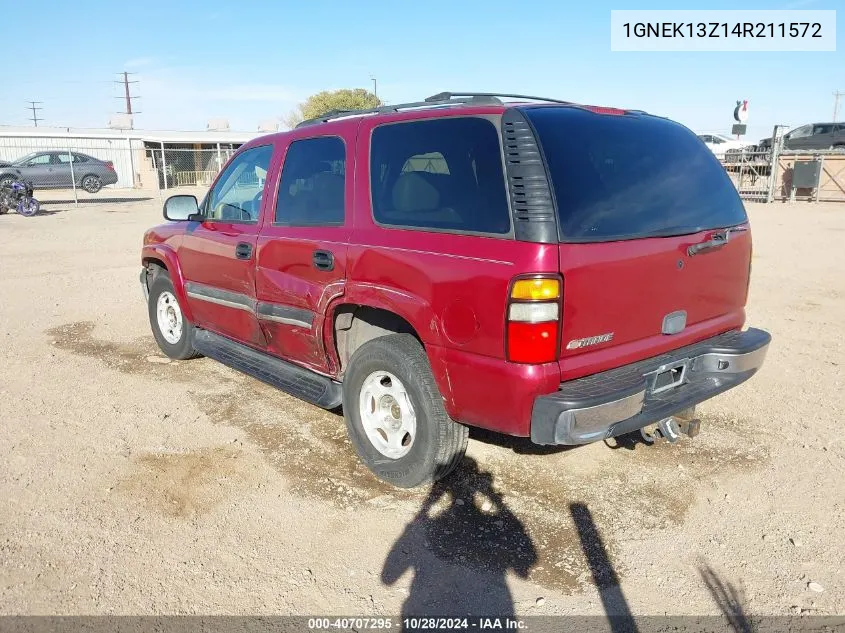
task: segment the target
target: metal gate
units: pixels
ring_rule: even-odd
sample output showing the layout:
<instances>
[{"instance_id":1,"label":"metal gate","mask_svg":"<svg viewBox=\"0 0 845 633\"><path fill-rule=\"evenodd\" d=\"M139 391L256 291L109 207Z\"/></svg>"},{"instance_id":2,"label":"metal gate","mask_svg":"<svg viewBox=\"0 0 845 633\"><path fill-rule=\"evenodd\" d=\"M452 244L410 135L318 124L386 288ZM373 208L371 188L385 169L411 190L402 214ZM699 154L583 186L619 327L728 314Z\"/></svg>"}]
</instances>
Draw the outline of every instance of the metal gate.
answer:
<instances>
[{"instance_id":1,"label":"metal gate","mask_svg":"<svg viewBox=\"0 0 845 633\"><path fill-rule=\"evenodd\" d=\"M777 173L778 157L781 151L782 135L782 126L776 126L773 131L772 142L767 146L756 146L748 147L737 150L729 150L720 160L743 200L762 202L770 202L774 199L777 180Z\"/></svg>"}]
</instances>

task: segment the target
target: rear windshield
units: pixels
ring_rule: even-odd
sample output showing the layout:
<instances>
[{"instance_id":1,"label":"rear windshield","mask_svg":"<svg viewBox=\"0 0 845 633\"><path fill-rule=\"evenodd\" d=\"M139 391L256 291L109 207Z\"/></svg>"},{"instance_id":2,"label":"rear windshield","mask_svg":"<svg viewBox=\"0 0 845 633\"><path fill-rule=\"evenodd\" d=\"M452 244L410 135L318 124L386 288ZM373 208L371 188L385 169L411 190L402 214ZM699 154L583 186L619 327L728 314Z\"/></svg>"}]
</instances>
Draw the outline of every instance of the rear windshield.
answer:
<instances>
[{"instance_id":1,"label":"rear windshield","mask_svg":"<svg viewBox=\"0 0 845 633\"><path fill-rule=\"evenodd\" d=\"M680 125L664 119L639 114L605 115L574 108L543 107L525 110L526 114L535 127L547 162L559 213L562 239L566 241L602 241L685 234L743 223L746 219L745 210L735 189L718 160L694 134Z\"/></svg>"}]
</instances>

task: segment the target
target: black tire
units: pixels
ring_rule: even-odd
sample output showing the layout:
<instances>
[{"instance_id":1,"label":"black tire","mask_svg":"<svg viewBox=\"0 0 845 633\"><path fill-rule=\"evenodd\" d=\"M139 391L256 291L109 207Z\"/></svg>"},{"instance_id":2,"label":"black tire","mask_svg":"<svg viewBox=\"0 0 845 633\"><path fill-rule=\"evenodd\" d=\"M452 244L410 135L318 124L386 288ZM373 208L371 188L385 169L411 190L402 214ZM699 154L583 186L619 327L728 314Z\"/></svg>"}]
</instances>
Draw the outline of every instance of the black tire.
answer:
<instances>
[{"instance_id":1,"label":"black tire","mask_svg":"<svg viewBox=\"0 0 845 633\"><path fill-rule=\"evenodd\" d=\"M177 360L186 360L200 356L193 347L194 327L185 316L180 305L179 310L182 315L182 325L179 339L172 343L166 339L158 324L157 311L157 306L159 298L163 293L168 292L178 304L174 288L168 273L162 270L154 278L149 288L148 311L152 332L159 347L169 358Z\"/></svg>"},{"instance_id":2,"label":"black tire","mask_svg":"<svg viewBox=\"0 0 845 633\"><path fill-rule=\"evenodd\" d=\"M81 179L80 183L82 188L87 192L92 194L96 193L102 189L102 183L101 179L97 176L92 174L88 174Z\"/></svg>"},{"instance_id":3,"label":"black tire","mask_svg":"<svg viewBox=\"0 0 845 633\"><path fill-rule=\"evenodd\" d=\"M18 180L16 176L8 174L3 174L0 178L0 187L4 187L9 186L14 182Z\"/></svg>"},{"instance_id":4,"label":"black tire","mask_svg":"<svg viewBox=\"0 0 845 633\"><path fill-rule=\"evenodd\" d=\"M441 394L436 384L425 351L417 339L409 334L395 334L377 338L362 345L352 356L343 380L343 406L349 437L360 459L379 479L401 488L412 488L446 477L458 464L466 451L469 428L450 419L444 408ZM395 459L385 456L371 442L364 429L360 412L360 393L366 378L376 371L389 371L402 382L409 397L416 416L417 431L410 450L406 455Z\"/></svg>"}]
</instances>

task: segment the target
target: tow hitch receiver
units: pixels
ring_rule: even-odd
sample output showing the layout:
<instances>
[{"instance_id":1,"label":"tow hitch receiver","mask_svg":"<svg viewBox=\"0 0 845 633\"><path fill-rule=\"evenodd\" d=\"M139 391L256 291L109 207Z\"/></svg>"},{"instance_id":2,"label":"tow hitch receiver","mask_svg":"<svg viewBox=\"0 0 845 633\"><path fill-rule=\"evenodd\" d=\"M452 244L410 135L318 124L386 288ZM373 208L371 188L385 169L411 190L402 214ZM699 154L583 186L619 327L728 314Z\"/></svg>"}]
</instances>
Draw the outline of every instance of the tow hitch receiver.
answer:
<instances>
[{"instance_id":1,"label":"tow hitch receiver","mask_svg":"<svg viewBox=\"0 0 845 633\"><path fill-rule=\"evenodd\" d=\"M640 433L644 441L650 444L658 440L663 439L667 440L671 443L676 443L684 434L691 438L698 435L700 431L700 420L694 417L694 408L683 411L675 416L669 417L647 426L641 429Z\"/></svg>"}]
</instances>

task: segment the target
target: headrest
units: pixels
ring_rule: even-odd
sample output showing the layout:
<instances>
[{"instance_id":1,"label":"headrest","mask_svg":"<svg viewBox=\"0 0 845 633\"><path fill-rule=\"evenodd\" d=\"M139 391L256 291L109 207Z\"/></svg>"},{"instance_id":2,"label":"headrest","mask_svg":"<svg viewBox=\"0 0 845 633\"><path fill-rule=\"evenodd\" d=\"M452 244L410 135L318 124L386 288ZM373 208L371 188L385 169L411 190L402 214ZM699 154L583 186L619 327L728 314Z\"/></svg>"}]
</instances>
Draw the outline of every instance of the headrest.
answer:
<instances>
[{"instance_id":1,"label":"headrest","mask_svg":"<svg viewBox=\"0 0 845 633\"><path fill-rule=\"evenodd\" d=\"M338 210L343 208L345 179L343 175L327 172L323 172L314 175L313 180L313 188L318 204L321 208L333 208Z\"/></svg>"},{"instance_id":2,"label":"headrest","mask_svg":"<svg viewBox=\"0 0 845 633\"><path fill-rule=\"evenodd\" d=\"M407 172L398 178L392 192L392 199L394 210L407 213L436 210L440 203L440 195L438 190L422 176L415 172Z\"/></svg>"}]
</instances>

